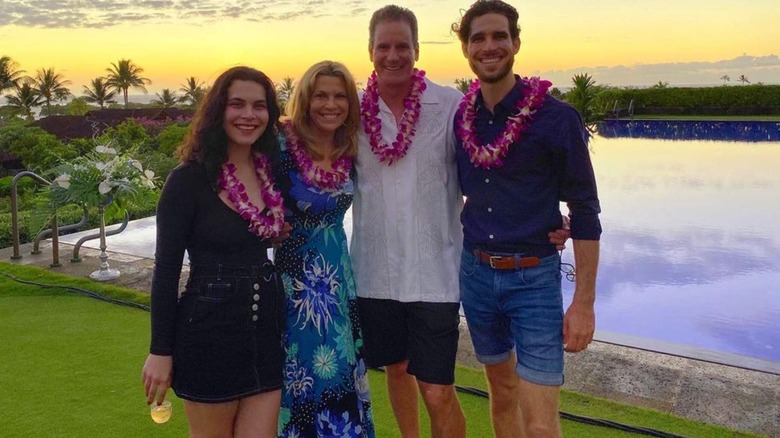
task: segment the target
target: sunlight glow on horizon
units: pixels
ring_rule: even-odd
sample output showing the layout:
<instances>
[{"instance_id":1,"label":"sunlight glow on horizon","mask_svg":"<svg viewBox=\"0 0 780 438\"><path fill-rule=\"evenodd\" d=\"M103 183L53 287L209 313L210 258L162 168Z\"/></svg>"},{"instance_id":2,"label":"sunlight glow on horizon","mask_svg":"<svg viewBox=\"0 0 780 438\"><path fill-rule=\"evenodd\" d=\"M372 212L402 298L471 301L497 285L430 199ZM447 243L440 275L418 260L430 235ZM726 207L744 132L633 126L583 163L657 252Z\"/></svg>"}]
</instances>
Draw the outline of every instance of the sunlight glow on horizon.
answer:
<instances>
[{"instance_id":1,"label":"sunlight glow on horizon","mask_svg":"<svg viewBox=\"0 0 780 438\"><path fill-rule=\"evenodd\" d=\"M148 88L151 95L166 87L177 91L188 76L194 76L208 85L227 67L243 64L261 69L276 82L287 76L297 79L308 66L325 58L344 62L359 82L364 83L372 68L367 52L368 24L371 13L385 2L364 2L367 10L354 16L316 17L312 14L284 20L254 22L239 18L208 23L194 18L170 22L128 22L102 28L47 28L0 24L0 55L10 56L30 76L42 68L53 67L71 82L69 88L77 96L91 79L105 75L107 67L121 59L131 59L153 83ZM780 36L780 9L774 0L752 0L749 7L732 0L690 0L686 2L667 0L645 0L641 2L602 0L585 5L574 0L510 1L519 10L522 46L515 62L515 72L522 75L556 76L556 86L567 86L571 70L593 71L606 66L605 73L593 73L597 82L619 84L636 80L616 67L658 64L670 64L641 78L646 82L632 85L648 86L660 81L681 82L690 77L691 83L716 84L721 74L702 65L700 74L674 75L676 63L712 63L736 58L744 54L755 57L778 55ZM455 78L472 76L456 36L450 33L449 26L471 2L432 0L423 3L416 1L396 2L413 10L419 19L421 50L417 67L426 70L430 79L451 86ZM780 83L780 64L744 70L753 82ZM329 6L340 2L347 9L353 2L341 0L329 2ZM0 0L0 11L9 2ZM741 73L734 69L734 80Z\"/></svg>"}]
</instances>

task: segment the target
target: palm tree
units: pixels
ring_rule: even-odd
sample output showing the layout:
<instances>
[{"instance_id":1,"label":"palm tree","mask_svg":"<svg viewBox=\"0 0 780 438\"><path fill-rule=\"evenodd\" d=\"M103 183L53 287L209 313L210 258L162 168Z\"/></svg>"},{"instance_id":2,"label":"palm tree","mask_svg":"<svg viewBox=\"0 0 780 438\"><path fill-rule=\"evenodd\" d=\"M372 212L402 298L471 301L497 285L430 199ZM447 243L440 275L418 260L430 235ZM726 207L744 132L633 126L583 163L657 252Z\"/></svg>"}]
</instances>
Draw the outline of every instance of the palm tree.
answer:
<instances>
[{"instance_id":1,"label":"palm tree","mask_svg":"<svg viewBox=\"0 0 780 438\"><path fill-rule=\"evenodd\" d=\"M128 107L128 90L131 88L140 88L145 94L147 91L145 86L151 84L151 80L142 76L144 69L136 65L130 59L120 59L116 64L112 63L110 68L107 69L108 72L106 84L110 87L123 93L125 109Z\"/></svg>"},{"instance_id":2,"label":"palm tree","mask_svg":"<svg viewBox=\"0 0 780 438\"><path fill-rule=\"evenodd\" d=\"M162 93L156 93L157 99L152 101L151 103L157 106L165 108L169 108L174 107L179 100L180 100L176 93L167 88L162 90Z\"/></svg>"},{"instance_id":3,"label":"palm tree","mask_svg":"<svg viewBox=\"0 0 780 438\"><path fill-rule=\"evenodd\" d=\"M66 86L71 81L65 80L63 76L52 68L38 70L34 82L40 96L46 104L47 113L51 114L51 100L64 100L70 95L70 91Z\"/></svg>"},{"instance_id":4,"label":"palm tree","mask_svg":"<svg viewBox=\"0 0 780 438\"><path fill-rule=\"evenodd\" d=\"M659 81L659 82L652 86L652 88L657 89L665 89L669 87L669 82L665 81Z\"/></svg>"},{"instance_id":5,"label":"palm tree","mask_svg":"<svg viewBox=\"0 0 780 438\"><path fill-rule=\"evenodd\" d=\"M282 83L277 85L276 89L277 93L277 97L280 109L282 114L286 114L286 105L293 93L295 88L294 81L292 77L286 77L282 79Z\"/></svg>"},{"instance_id":6,"label":"palm tree","mask_svg":"<svg viewBox=\"0 0 780 438\"><path fill-rule=\"evenodd\" d=\"M742 84L750 84L750 82L747 77L743 74L744 75L740 75L738 79Z\"/></svg>"},{"instance_id":7,"label":"palm tree","mask_svg":"<svg viewBox=\"0 0 780 438\"><path fill-rule=\"evenodd\" d=\"M461 93L466 94L468 91L473 81L471 78L456 78L454 81L456 87Z\"/></svg>"},{"instance_id":8,"label":"palm tree","mask_svg":"<svg viewBox=\"0 0 780 438\"><path fill-rule=\"evenodd\" d=\"M84 99L88 102L93 103L97 103L101 109L104 109L105 105L111 103L115 103L114 97L116 94L116 90L111 90L105 78L99 77L91 80L91 86L83 86Z\"/></svg>"},{"instance_id":9,"label":"palm tree","mask_svg":"<svg viewBox=\"0 0 780 438\"><path fill-rule=\"evenodd\" d=\"M595 121L595 112L593 107L595 102L596 90L596 84L592 77L586 73L576 74L572 79L574 87L566 94L566 100L574 107L578 110L587 125Z\"/></svg>"},{"instance_id":10,"label":"palm tree","mask_svg":"<svg viewBox=\"0 0 780 438\"><path fill-rule=\"evenodd\" d=\"M728 81L729 83L731 79L729 75L726 74L726 75L721 76L720 79L724 81L724 84L725 86Z\"/></svg>"},{"instance_id":11,"label":"palm tree","mask_svg":"<svg viewBox=\"0 0 780 438\"><path fill-rule=\"evenodd\" d=\"M24 70L18 70L18 64L9 57L3 55L0 59L0 92L7 89L15 89L22 77Z\"/></svg>"},{"instance_id":12,"label":"palm tree","mask_svg":"<svg viewBox=\"0 0 780 438\"><path fill-rule=\"evenodd\" d=\"M32 108L41 105L41 97L36 87L35 87L28 81L26 81L20 85L17 84L14 89L14 94L8 94L5 96L8 102L8 105L24 115L29 119L33 119Z\"/></svg>"},{"instance_id":13,"label":"palm tree","mask_svg":"<svg viewBox=\"0 0 780 438\"><path fill-rule=\"evenodd\" d=\"M188 77L185 84L181 85L180 91L184 93L180 100L183 103L187 103L196 107L205 94L205 90L202 82L198 81L198 79L194 77Z\"/></svg>"}]
</instances>

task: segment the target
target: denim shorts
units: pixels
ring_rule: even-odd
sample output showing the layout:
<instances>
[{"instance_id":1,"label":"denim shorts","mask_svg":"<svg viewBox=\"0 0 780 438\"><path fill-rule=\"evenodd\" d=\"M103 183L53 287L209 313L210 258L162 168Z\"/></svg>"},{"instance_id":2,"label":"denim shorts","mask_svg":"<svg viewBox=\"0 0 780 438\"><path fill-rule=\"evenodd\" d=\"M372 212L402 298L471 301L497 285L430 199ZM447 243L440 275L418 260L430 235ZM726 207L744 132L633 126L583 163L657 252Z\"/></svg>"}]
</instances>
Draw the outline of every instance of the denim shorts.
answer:
<instances>
[{"instance_id":1,"label":"denim shorts","mask_svg":"<svg viewBox=\"0 0 780 438\"><path fill-rule=\"evenodd\" d=\"M475 257L470 251L463 250L459 276L462 303L477 358L482 364L498 364L509 358L513 349L517 352L516 372L521 379L540 385L563 385L563 317L560 263L560 256L556 254L542 258L539 266L514 270L495 270Z\"/></svg>"},{"instance_id":2,"label":"denim shorts","mask_svg":"<svg viewBox=\"0 0 780 438\"><path fill-rule=\"evenodd\" d=\"M284 324L284 303L283 286L272 264L235 267L219 265L200 265L192 268L186 289L177 306L177 323L173 359L173 391L182 399L204 403L224 402L278 389L282 386L283 352L281 341Z\"/></svg>"}]
</instances>

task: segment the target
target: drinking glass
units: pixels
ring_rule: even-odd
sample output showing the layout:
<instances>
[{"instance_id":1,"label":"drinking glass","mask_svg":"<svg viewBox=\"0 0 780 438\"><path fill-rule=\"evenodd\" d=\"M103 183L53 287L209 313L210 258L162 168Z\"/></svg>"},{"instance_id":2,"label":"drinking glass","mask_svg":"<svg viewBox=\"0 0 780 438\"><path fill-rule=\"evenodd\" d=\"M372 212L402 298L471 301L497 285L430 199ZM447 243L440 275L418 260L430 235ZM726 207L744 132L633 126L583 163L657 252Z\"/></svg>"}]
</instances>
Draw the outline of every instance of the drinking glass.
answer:
<instances>
[{"instance_id":1,"label":"drinking glass","mask_svg":"<svg viewBox=\"0 0 780 438\"><path fill-rule=\"evenodd\" d=\"M172 414L172 406L170 400L165 400L160 404L152 403L150 413L151 417L155 423L166 423L170 418Z\"/></svg>"}]
</instances>

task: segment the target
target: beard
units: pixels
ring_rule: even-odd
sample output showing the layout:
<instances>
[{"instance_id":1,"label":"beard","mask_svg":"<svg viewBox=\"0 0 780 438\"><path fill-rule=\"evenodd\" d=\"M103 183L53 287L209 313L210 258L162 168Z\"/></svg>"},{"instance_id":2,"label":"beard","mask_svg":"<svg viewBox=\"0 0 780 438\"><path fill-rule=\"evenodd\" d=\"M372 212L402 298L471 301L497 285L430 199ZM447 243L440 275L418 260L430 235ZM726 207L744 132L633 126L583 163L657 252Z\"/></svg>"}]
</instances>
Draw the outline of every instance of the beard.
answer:
<instances>
[{"instance_id":1,"label":"beard","mask_svg":"<svg viewBox=\"0 0 780 438\"><path fill-rule=\"evenodd\" d=\"M511 56L506 63L495 72L487 72L479 65L474 63L470 58L469 63L471 69L476 75L480 82L491 84L499 82L512 72L514 61L514 56Z\"/></svg>"}]
</instances>

